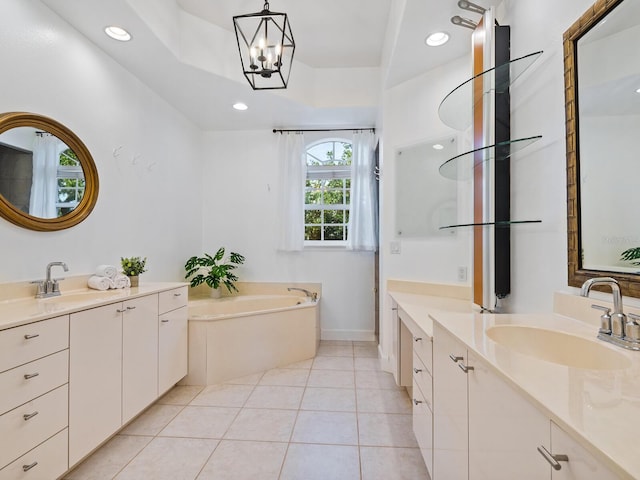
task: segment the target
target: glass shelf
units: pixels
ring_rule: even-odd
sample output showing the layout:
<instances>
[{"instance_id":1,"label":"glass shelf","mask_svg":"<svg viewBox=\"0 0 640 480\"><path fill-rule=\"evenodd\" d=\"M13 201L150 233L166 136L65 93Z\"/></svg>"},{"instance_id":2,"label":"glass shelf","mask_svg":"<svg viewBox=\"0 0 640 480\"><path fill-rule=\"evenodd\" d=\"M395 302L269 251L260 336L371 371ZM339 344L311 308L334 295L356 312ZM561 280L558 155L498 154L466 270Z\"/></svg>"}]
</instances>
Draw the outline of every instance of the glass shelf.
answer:
<instances>
[{"instance_id":1,"label":"glass shelf","mask_svg":"<svg viewBox=\"0 0 640 480\"><path fill-rule=\"evenodd\" d=\"M476 102L477 103L490 91L501 93L505 91L542 55L543 51L538 51L511 61L483 72L464 82L448 94L441 103L438 110L439 116L443 123L457 130L464 131L472 124L474 101L473 97L474 81L482 77L484 85L482 95ZM509 76L505 75L508 70Z\"/></svg>"},{"instance_id":2,"label":"glass shelf","mask_svg":"<svg viewBox=\"0 0 640 480\"><path fill-rule=\"evenodd\" d=\"M542 138L542 135L511 140L466 152L448 160L439 167L439 172L443 177L455 180L466 180L471 178L475 166L483 163L492 159L499 161L504 160L534 143ZM474 159L476 153L482 153L483 157L482 162L475 164Z\"/></svg>"},{"instance_id":3,"label":"glass shelf","mask_svg":"<svg viewBox=\"0 0 640 480\"><path fill-rule=\"evenodd\" d=\"M439 227L440 230L467 227L478 227L493 226L497 228L504 228L512 226L510 225L526 224L541 223L543 220L522 220L518 221L514 220L515 221L502 221L494 222L478 223L474 223L451 225Z\"/></svg>"}]
</instances>

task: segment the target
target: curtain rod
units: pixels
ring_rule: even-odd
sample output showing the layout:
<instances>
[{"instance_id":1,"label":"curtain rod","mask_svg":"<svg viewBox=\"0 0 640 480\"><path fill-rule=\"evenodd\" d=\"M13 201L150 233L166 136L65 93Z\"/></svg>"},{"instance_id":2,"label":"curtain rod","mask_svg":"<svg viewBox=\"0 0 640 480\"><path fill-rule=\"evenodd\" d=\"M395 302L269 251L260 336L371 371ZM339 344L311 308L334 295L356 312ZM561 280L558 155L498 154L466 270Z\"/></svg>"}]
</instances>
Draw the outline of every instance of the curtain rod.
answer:
<instances>
[{"instance_id":1,"label":"curtain rod","mask_svg":"<svg viewBox=\"0 0 640 480\"><path fill-rule=\"evenodd\" d=\"M367 130L375 133L375 128L371 127L367 127L363 128L344 128L322 129L273 129L273 133L280 133L301 132L322 132L345 131L365 131Z\"/></svg>"}]
</instances>

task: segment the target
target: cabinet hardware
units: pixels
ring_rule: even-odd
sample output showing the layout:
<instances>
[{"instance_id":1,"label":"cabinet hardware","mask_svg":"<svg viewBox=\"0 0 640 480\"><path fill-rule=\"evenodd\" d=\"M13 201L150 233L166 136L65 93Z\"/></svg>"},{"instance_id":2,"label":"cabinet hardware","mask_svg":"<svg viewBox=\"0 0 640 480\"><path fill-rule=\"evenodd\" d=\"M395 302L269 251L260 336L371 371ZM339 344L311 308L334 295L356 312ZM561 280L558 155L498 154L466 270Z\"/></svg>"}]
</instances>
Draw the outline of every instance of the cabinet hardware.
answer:
<instances>
[{"instance_id":1,"label":"cabinet hardware","mask_svg":"<svg viewBox=\"0 0 640 480\"><path fill-rule=\"evenodd\" d=\"M415 342L422 341L422 338L420 337L415 337L414 335L413 339Z\"/></svg>"},{"instance_id":2,"label":"cabinet hardware","mask_svg":"<svg viewBox=\"0 0 640 480\"><path fill-rule=\"evenodd\" d=\"M461 356L455 356L454 354L450 354L449 357L454 363L458 363L458 362L463 360L465 358Z\"/></svg>"},{"instance_id":3,"label":"cabinet hardware","mask_svg":"<svg viewBox=\"0 0 640 480\"><path fill-rule=\"evenodd\" d=\"M117 311L116 309L117 313L124 313L128 310L124 309L117 309Z\"/></svg>"},{"instance_id":4,"label":"cabinet hardware","mask_svg":"<svg viewBox=\"0 0 640 480\"><path fill-rule=\"evenodd\" d=\"M28 380L35 377L39 376L39 373L35 372L37 373L29 374L25 374L24 377L25 380Z\"/></svg>"},{"instance_id":5,"label":"cabinet hardware","mask_svg":"<svg viewBox=\"0 0 640 480\"><path fill-rule=\"evenodd\" d=\"M167 319L162 319L161 322L163 323L167 323L170 321Z\"/></svg>"},{"instance_id":6,"label":"cabinet hardware","mask_svg":"<svg viewBox=\"0 0 640 480\"><path fill-rule=\"evenodd\" d=\"M24 414L23 417L24 420L27 421L32 418L39 414L39 413L40 412L36 411L30 414Z\"/></svg>"},{"instance_id":7,"label":"cabinet hardware","mask_svg":"<svg viewBox=\"0 0 640 480\"><path fill-rule=\"evenodd\" d=\"M555 455L549 452L543 445L537 447L538 452L542 455L553 468L557 471L561 470L562 466L559 462L568 462L569 460L568 456L563 454L557 454Z\"/></svg>"},{"instance_id":8,"label":"cabinet hardware","mask_svg":"<svg viewBox=\"0 0 640 480\"><path fill-rule=\"evenodd\" d=\"M394 311L398 311L398 307L392 307L392 309L390 310Z\"/></svg>"},{"instance_id":9,"label":"cabinet hardware","mask_svg":"<svg viewBox=\"0 0 640 480\"><path fill-rule=\"evenodd\" d=\"M39 337L39 334L25 334L24 337L27 340Z\"/></svg>"},{"instance_id":10,"label":"cabinet hardware","mask_svg":"<svg viewBox=\"0 0 640 480\"><path fill-rule=\"evenodd\" d=\"M474 367L473 366L469 366L462 364L457 364L464 373L468 373L469 371L473 371L474 369Z\"/></svg>"},{"instance_id":11,"label":"cabinet hardware","mask_svg":"<svg viewBox=\"0 0 640 480\"><path fill-rule=\"evenodd\" d=\"M422 403L425 403L422 401L418 400L414 398L413 401L416 406Z\"/></svg>"},{"instance_id":12,"label":"cabinet hardware","mask_svg":"<svg viewBox=\"0 0 640 480\"><path fill-rule=\"evenodd\" d=\"M179 293L174 293L173 296L175 297L179 297L183 294Z\"/></svg>"},{"instance_id":13,"label":"cabinet hardware","mask_svg":"<svg viewBox=\"0 0 640 480\"><path fill-rule=\"evenodd\" d=\"M38 463L37 461L36 461L29 465L23 465L23 471L26 472L30 470L39 464Z\"/></svg>"},{"instance_id":14,"label":"cabinet hardware","mask_svg":"<svg viewBox=\"0 0 640 480\"><path fill-rule=\"evenodd\" d=\"M126 309L129 310L134 310L137 308L134 306L127 306Z\"/></svg>"},{"instance_id":15,"label":"cabinet hardware","mask_svg":"<svg viewBox=\"0 0 640 480\"><path fill-rule=\"evenodd\" d=\"M418 374L419 373L423 371L424 370L420 369L414 367L413 369L414 373Z\"/></svg>"}]
</instances>

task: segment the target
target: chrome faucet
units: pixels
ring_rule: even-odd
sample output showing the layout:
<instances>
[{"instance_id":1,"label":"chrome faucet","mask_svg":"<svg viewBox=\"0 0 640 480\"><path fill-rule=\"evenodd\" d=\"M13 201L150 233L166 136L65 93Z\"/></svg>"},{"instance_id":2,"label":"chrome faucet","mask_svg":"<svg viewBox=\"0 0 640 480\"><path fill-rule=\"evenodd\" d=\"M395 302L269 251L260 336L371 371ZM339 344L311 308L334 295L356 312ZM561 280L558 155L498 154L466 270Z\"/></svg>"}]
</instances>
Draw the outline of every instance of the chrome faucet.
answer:
<instances>
[{"instance_id":1,"label":"chrome faucet","mask_svg":"<svg viewBox=\"0 0 640 480\"><path fill-rule=\"evenodd\" d=\"M290 291L299 291L304 292L307 297L312 299L314 302L317 301L318 296L317 292L312 292L308 290L301 288L292 287L288 287L287 290Z\"/></svg>"},{"instance_id":2,"label":"chrome faucet","mask_svg":"<svg viewBox=\"0 0 640 480\"><path fill-rule=\"evenodd\" d=\"M64 280L64 278L52 279L51 276L51 268L55 266L61 266L66 273L69 269L65 262L50 262L46 268L46 279L33 282L31 282L37 284L37 289L36 298L45 298L62 295L59 288L59 280Z\"/></svg>"},{"instance_id":3,"label":"chrome faucet","mask_svg":"<svg viewBox=\"0 0 640 480\"><path fill-rule=\"evenodd\" d=\"M613 298L613 315L609 308L597 305L591 307L605 312L601 316L601 324L598 335L599 339L633 350L640 350L640 325L636 322L640 317L632 314L627 318L623 311L622 296L618 281L610 277L596 277L585 281L582 286L580 295L587 298L592 287L598 285L607 285L611 287Z\"/></svg>"}]
</instances>

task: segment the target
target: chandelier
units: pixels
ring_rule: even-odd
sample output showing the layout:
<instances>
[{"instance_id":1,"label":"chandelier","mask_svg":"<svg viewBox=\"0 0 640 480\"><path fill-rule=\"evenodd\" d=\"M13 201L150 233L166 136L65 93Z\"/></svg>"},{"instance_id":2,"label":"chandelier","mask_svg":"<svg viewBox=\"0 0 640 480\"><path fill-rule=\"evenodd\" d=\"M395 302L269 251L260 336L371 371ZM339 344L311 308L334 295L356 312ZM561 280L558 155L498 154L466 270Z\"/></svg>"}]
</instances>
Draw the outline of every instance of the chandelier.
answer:
<instances>
[{"instance_id":1,"label":"chandelier","mask_svg":"<svg viewBox=\"0 0 640 480\"><path fill-rule=\"evenodd\" d=\"M265 1L262 11L233 17L234 26L244 75L254 90L287 88L295 49L295 44L287 14L269 11L269 2Z\"/></svg>"}]
</instances>

